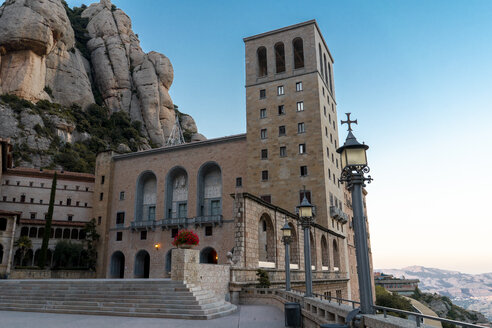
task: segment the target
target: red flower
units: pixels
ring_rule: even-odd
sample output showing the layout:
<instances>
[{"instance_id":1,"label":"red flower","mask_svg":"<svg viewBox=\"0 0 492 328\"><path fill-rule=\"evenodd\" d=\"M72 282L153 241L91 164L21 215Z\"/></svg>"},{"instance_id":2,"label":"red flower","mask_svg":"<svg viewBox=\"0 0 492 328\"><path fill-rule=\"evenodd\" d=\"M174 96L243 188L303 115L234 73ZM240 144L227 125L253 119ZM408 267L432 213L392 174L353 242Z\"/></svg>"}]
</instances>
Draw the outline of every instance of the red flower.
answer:
<instances>
[{"instance_id":1,"label":"red flower","mask_svg":"<svg viewBox=\"0 0 492 328\"><path fill-rule=\"evenodd\" d=\"M184 230L180 230L174 238L172 245L177 247L184 244L187 245L198 245L199 243L199 238L197 234L190 230L182 229Z\"/></svg>"}]
</instances>

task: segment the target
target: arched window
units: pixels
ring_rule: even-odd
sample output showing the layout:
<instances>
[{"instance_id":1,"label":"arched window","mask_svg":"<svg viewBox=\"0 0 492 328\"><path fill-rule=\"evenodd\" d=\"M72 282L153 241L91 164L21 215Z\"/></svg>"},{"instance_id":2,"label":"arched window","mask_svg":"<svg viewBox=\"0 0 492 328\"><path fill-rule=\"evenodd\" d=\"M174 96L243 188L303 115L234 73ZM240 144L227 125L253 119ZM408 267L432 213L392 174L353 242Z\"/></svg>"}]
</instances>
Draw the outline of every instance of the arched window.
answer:
<instances>
[{"instance_id":1,"label":"arched window","mask_svg":"<svg viewBox=\"0 0 492 328\"><path fill-rule=\"evenodd\" d=\"M333 240L333 264L335 272L340 270L340 256L338 246L336 240Z\"/></svg>"},{"instance_id":2,"label":"arched window","mask_svg":"<svg viewBox=\"0 0 492 328\"><path fill-rule=\"evenodd\" d=\"M78 238L79 232L78 234L78 229L72 229L71 233L71 237L70 238L74 240L77 240Z\"/></svg>"},{"instance_id":3,"label":"arched window","mask_svg":"<svg viewBox=\"0 0 492 328\"><path fill-rule=\"evenodd\" d=\"M0 231L6 231L7 227L7 219L5 218L0 218Z\"/></svg>"},{"instance_id":4,"label":"arched window","mask_svg":"<svg viewBox=\"0 0 492 328\"><path fill-rule=\"evenodd\" d=\"M2 264L3 260L3 253L4 251L3 246L4 245L0 244L0 264Z\"/></svg>"},{"instance_id":5,"label":"arched window","mask_svg":"<svg viewBox=\"0 0 492 328\"><path fill-rule=\"evenodd\" d=\"M124 278L125 261L125 257L123 253L121 251L117 251L112 254L110 262L110 278Z\"/></svg>"},{"instance_id":6,"label":"arched window","mask_svg":"<svg viewBox=\"0 0 492 328\"><path fill-rule=\"evenodd\" d=\"M29 228L27 227L22 227L21 230L20 236L28 236L29 234Z\"/></svg>"},{"instance_id":7,"label":"arched window","mask_svg":"<svg viewBox=\"0 0 492 328\"><path fill-rule=\"evenodd\" d=\"M187 216L188 185L188 175L185 169L181 167L174 167L168 174L166 180L166 218L186 218Z\"/></svg>"},{"instance_id":8,"label":"arched window","mask_svg":"<svg viewBox=\"0 0 492 328\"><path fill-rule=\"evenodd\" d=\"M259 220L258 229L258 257L260 262L275 262L275 240L273 224L271 219L269 215L263 214Z\"/></svg>"},{"instance_id":9,"label":"arched window","mask_svg":"<svg viewBox=\"0 0 492 328\"><path fill-rule=\"evenodd\" d=\"M136 255L135 257L134 272L134 277L137 278L149 278L150 264L150 256L148 252L144 250L140 250Z\"/></svg>"},{"instance_id":10,"label":"arched window","mask_svg":"<svg viewBox=\"0 0 492 328\"><path fill-rule=\"evenodd\" d=\"M137 190L135 214L135 221L151 221L155 220L156 200L156 193L157 181L156 177L154 173L150 171L146 171L139 176L137 183Z\"/></svg>"},{"instance_id":11,"label":"arched window","mask_svg":"<svg viewBox=\"0 0 492 328\"><path fill-rule=\"evenodd\" d=\"M33 251L34 250L30 249L25 253L22 263L22 266L32 266L33 262Z\"/></svg>"},{"instance_id":12,"label":"arched window","mask_svg":"<svg viewBox=\"0 0 492 328\"><path fill-rule=\"evenodd\" d=\"M29 237L32 238L36 238L37 236L37 228L35 227L31 227L29 231Z\"/></svg>"},{"instance_id":13,"label":"arched window","mask_svg":"<svg viewBox=\"0 0 492 328\"><path fill-rule=\"evenodd\" d=\"M304 59L303 46L303 42L301 38L296 38L293 40L293 44L294 64L294 69L303 68L304 66Z\"/></svg>"},{"instance_id":14,"label":"arched window","mask_svg":"<svg viewBox=\"0 0 492 328\"><path fill-rule=\"evenodd\" d=\"M323 61L323 57L322 53L321 44L317 45L319 46L319 57L320 69L321 77L324 78Z\"/></svg>"},{"instance_id":15,"label":"arched window","mask_svg":"<svg viewBox=\"0 0 492 328\"><path fill-rule=\"evenodd\" d=\"M331 65L332 64L328 64L328 75L329 73L328 77L329 85L331 93L333 93L332 75Z\"/></svg>"},{"instance_id":16,"label":"arched window","mask_svg":"<svg viewBox=\"0 0 492 328\"><path fill-rule=\"evenodd\" d=\"M61 228L57 228L55 231L55 239L59 239L62 238L63 230Z\"/></svg>"},{"instance_id":17,"label":"arched window","mask_svg":"<svg viewBox=\"0 0 492 328\"><path fill-rule=\"evenodd\" d=\"M315 242L314 236L312 232L310 232L310 242L311 260L311 265L313 270L317 270L317 254L316 252L317 248Z\"/></svg>"},{"instance_id":18,"label":"arched window","mask_svg":"<svg viewBox=\"0 0 492 328\"><path fill-rule=\"evenodd\" d=\"M34 253L34 266L38 266L39 264L39 259L41 251L41 249L37 249Z\"/></svg>"},{"instance_id":19,"label":"arched window","mask_svg":"<svg viewBox=\"0 0 492 328\"><path fill-rule=\"evenodd\" d=\"M199 216L213 216L222 215L222 186L221 169L217 163L213 162L205 163L199 170L198 175L198 193L197 212Z\"/></svg>"},{"instance_id":20,"label":"arched window","mask_svg":"<svg viewBox=\"0 0 492 328\"><path fill-rule=\"evenodd\" d=\"M267 74L267 51L265 47L259 47L257 51L258 71L258 75L259 77L266 76Z\"/></svg>"},{"instance_id":21,"label":"arched window","mask_svg":"<svg viewBox=\"0 0 492 328\"><path fill-rule=\"evenodd\" d=\"M63 231L63 239L70 239L70 229L66 228Z\"/></svg>"},{"instance_id":22,"label":"arched window","mask_svg":"<svg viewBox=\"0 0 492 328\"><path fill-rule=\"evenodd\" d=\"M329 83L328 77L327 74L328 74L327 65L326 55L323 55L324 62L325 76L324 76L326 83Z\"/></svg>"},{"instance_id":23,"label":"arched window","mask_svg":"<svg viewBox=\"0 0 492 328\"><path fill-rule=\"evenodd\" d=\"M324 270L328 270L329 265L329 261L328 244L325 236L323 235L321 238L321 242L322 268Z\"/></svg>"},{"instance_id":24,"label":"arched window","mask_svg":"<svg viewBox=\"0 0 492 328\"><path fill-rule=\"evenodd\" d=\"M289 227L291 228L291 233L290 254L290 263L299 265L299 251L298 238L295 226L291 223L289 223Z\"/></svg>"},{"instance_id":25,"label":"arched window","mask_svg":"<svg viewBox=\"0 0 492 328\"><path fill-rule=\"evenodd\" d=\"M218 262L218 257L217 253L215 249L211 247L205 247L200 253L200 263L217 264Z\"/></svg>"},{"instance_id":26,"label":"arched window","mask_svg":"<svg viewBox=\"0 0 492 328\"><path fill-rule=\"evenodd\" d=\"M41 227L38 229L37 238L43 238L44 236L44 227Z\"/></svg>"},{"instance_id":27,"label":"arched window","mask_svg":"<svg viewBox=\"0 0 492 328\"><path fill-rule=\"evenodd\" d=\"M275 49L276 67L276 73L278 73L285 72L286 68L285 63L285 52L284 45L282 42L278 42L280 43L275 44L274 49Z\"/></svg>"}]
</instances>

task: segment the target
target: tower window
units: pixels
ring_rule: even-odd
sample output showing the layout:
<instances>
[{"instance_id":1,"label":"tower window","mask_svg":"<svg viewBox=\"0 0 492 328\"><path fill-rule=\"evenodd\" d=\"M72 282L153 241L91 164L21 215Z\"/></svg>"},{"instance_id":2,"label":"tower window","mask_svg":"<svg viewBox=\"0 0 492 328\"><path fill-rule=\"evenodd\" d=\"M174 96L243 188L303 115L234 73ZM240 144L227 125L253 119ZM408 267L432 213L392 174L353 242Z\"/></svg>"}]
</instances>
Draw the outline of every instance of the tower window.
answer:
<instances>
[{"instance_id":1,"label":"tower window","mask_svg":"<svg viewBox=\"0 0 492 328\"><path fill-rule=\"evenodd\" d=\"M283 115L285 114L285 110L284 105L279 105L278 108L278 115Z\"/></svg>"},{"instance_id":2,"label":"tower window","mask_svg":"<svg viewBox=\"0 0 492 328\"><path fill-rule=\"evenodd\" d=\"M68 215L67 218L68 221L72 221L73 219L73 215Z\"/></svg>"},{"instance_id":3,"label":"tower window","mask_svg":"<svg viewBox=\"0 0 492 328\"><path fill-rule=\"evenodd\" d=\"M276 68L276 73L280 73L285 72L285 53L284 44L280 42L275 45L274 50L275 48Z\"/></svg>"},{"instance_id":4,"label":"tower window","mask_svg":"<svg viewBox=\"0 0 492 328\"><path fill-rule=\"evenodd\" d=\"M266 91L265 89L261 89L259 93L260 93L260 99L262 99L266 98Z\"/></svg>"},{"instance_id":5,"label":"tower window","mask_svg":"<svg viewBox=\"0 0 492 328\"><path fill-rule=\"evenodd\" d=\"M298 123L298 133L305 133L305 126L304 122L300 122L302 123Z\"/></svg>"},{"instance_id":6,"label":"tower window","mask_svg":"<svg viewBox=\"0 0 492 328\"><path fill-rule=\"evenodd\" d=\"M284 157L288 156L286 154L286 148L287 147L284 146L280 147L280 157Z\"/></svg>"},{"instance_id":7,"label":"tower window","mask_svg":"<svg viewBox=\"0 0 492 328\"><path fill-rule=\"evenodd\" d=\"M105 180L105 176L103 174L101 177L101 184L104 184Z\"/></svg>"},{"instance_id":8,"label":"tower window","mask_svg":"<svg viewBox=\"0 0 492 328\"><path fill-rule=\"evenodd\" d=\"M100 193L99 198L100 201L104 200L103 199L103 193Z\"/></svg>"},{"instance_id":9,"label":"tower window","mask_svg":"<svg viewBox=\"0 0 492 328\"><path fill-rule=\"evenodd\" d=\"M268 150L266 149L262 149L261 152L261 159L267 159L268 157Z\"/></svg>"},{"instance_id":10,"label":"tower window","mask_svg":"<svg viewBox=\"0 0 492 328\"><path fill-rule=\"evenodd\" d=\"M331 66L332 65L328 64L328 78L330 90L330 91L333 95L333 91L332 78Z\"/></svg>"},{"instance_id":11,"label":"tower window","mask_svg":"<svg viewBox=\"0 0 492 328\"><path fill-rule=\"evenodd\" d=\"M304 111L304 108L303 101L299 102L297 102L297 110L298 112L303 111Z\"/></svg>"},{"instance_id":12,"label":"tower window","mask_svg":"<svg viewBox=\"0 0 492 328\"><path fill-rule=\"evenodd\" d=\"M263 181L267 181L268 179L268 170L264 170L261 172L262 180Z\"/></svg>"},{"instance_id":13,"label":"tower window","mask_svg":"<svg viewBox=\"0 0 492 328\"><path fill-rule=\"evenodd\" d=\"M284 95L284 86L278 86L277 89L277 95Z\"/></svg>"},{"instance_id":14,"label":"tower window","mask_svg":"<svg viewBox=\"0 0 492 328\"><path fill-rule=\"evenodd\" d=\"M300 169L300 175L302 176L306 176L308 175L307 166L301 166Z\"/></svg>"},{"instance_id":15,"label":"tower window","mask_svg":"<svg viewBox=\"0 0 492 328\"><path fill-rule=\"evenodd\" d=\"M304 91L303 90L303 86L302 82L296 82L296 92Z\"/></svg>"},{"instance_id":16,"label":"tower window","mask_svg":"<svg viewBox=\"0 0 492 328\"><path fill-rule=\"evenodd\" d=\"M236 187L242 187L242 179L241 177L237 177L236 180Z\"/></svg>"},{"instance_id":17,"label":"tower window","mask_svg":"<svg viewBox=\"0 0 492 328\"><path fill-rule=\"evenodd\" d=\"M294 69L303 68L304 66L304 61L303 46L303 42L301 38L297 38L293 40L294 58Z\"/></svg>"},{"instance_id":18,"label":"tower window","mask_svg":"<svg viewBox=\"0 0 492 328\"><path fill-rule=\"evenodd\" d=\"M279 136L285 136L286 134L286 130L285 126L279 126Z\"/></svg>"},{"instance_id":19,"label":"tower window","mask_svg":"<svg viewBox=\"0 0 492 328\"><path fill-rule=\"evenodd\" d=\"M265 118L267 117L267 113L265 108L261 109L260 110L260 118Z\"/></svg>"},{"instance_id":20,"label":"tower window","mask_svg":"<svg viewBox=\"0 0 492 328\"><path fill-rule=\"evenodd\" d=\"M125 216L125 212L118 212L116 215L116 223L117 225L122 224L124 224Z\"/></svg>"},{"instance_id":21,"label":"tower window","mask_svg":"<svg viewBox=\"0 0 492 328\"><path fill-rule=\"evenodd\" d=\"M319 44L318 43L319 51L319 58L320 68L321 76L323 79L323 74L324 74L323 70L322 53L321 45Z\"/></svg>"},{"instance_id":22,"label":"tower window","mask_svg":"<svg viewBox=\"0 0 492 328\"><path fill-rule=\"evenodd\" d=\"M258 70L258 76L261 77L266 76L267 74L267 51L265 47L261 47L257 50Z\"/></svg>"},{"instance_id":23,"label":"tower window","mask_svg":"<svg viewBox=\"0 0 492 328\"><path fill-rule=\"evenodd\" d=\"M325 135L328 136L328 130L326 126L325 129Z\"/></svg>"},{"instance_id":24,"label":"tower window","mask_svg":"<svg viewBox=\"0 0 492 328\"><path fill-rule=\"evenodd\" d=\"M306 145L304 142L303 144L299 144L299 154L305 154L306 152Z\"/></svg>"},{"instance_id":25,"label":"tower window","mask_svg":"<svg viewBox=\"0 0 492 328\"><path fill-rule=\"evenodd\" d=\"M119 195L119 200L124 200L125 198L125 192L123 191L121 191Z\"/></svg>"},{"instance_id":26,"label":"tower window","mask_svg":"<svg viewBox=\"0 0 492 328\"><path fill-rule=\"evenodd\" d=\"M326 107L327 106L324 106L324 114L325 118L327 114Z\"/></svg>"},{"instance_id":27,"label":"tower window","mask_svg":"<svg viewBox=\"0 0 492 328\"><path fill-rule=\"evenodd\" d=\"M141 231L140 238L142 240L147 240L147 231Z\"/></svg>"},{"instance_id":28,"label":"tower window","mask_svg":"<svg viewBox=\"0 0 492 328\"><path fill-rule=\"evenodd\" d=\"M121 232L117 232L116 237L116 241L122 241L122 232L120 231Z\"/></svg>"},{"instance_id":29,"label":"tower window","mask_svg":"<svg viewBox=\"0 0 492 328\"><path fill-rule=\"evenodd\" d=\"M326 55L323 55L324 59L325 76L325 80L327 84L328 83L327 70L327 66Z\"/></svg>"},{"instance_id":30,"label":"tower window","mask_svg":"<svg viewBox=\"0 0 492 328\"><path fill-rule=\"evenodd\" d=\"M205 235L208 236L212 236L213 232L213 227L211 226L206 226L205 229Z\"/></svg>"},{"instance_id":31,"label":"tower window","mask_svg":"<svg viewBox=\"0 0 492 328\"><path fill-rule=\"evenodd\" d=\"M260 134L261 139L266 139L267 137L267 129L261 129Z\"/></svg>"}]
</instances>

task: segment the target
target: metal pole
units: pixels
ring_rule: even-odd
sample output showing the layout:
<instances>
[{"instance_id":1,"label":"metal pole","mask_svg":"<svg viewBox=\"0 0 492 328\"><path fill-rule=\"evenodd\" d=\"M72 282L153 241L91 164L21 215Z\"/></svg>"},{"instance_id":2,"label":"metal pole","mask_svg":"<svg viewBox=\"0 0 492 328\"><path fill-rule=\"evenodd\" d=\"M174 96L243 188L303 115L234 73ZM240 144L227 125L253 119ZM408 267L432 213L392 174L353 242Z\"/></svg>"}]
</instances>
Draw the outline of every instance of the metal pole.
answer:
<instances>
[{"instance_id":1,"label":"metal pole","mask_svg":"<svg viewBox=\"0 0 492 328\"><path fill-rule=\"evenodd\" d=\"M304 234L304 246L305 268L305 278L306 288L305 297L312 297L312 281L311 262L310 239L310 223L308 222L303 222Z\"/></svg>"},{"instance_id":2,"label":"metal pole","mask_svg":"<svg viewBox=\"0 0 492 328\"><path fill-rule=\"evenodd\" d=\"M286 240L285 243L285 265L286 285L286 291L290 291L291 290L290 273L290 256L289 252L290 246L288 240Z\"/></svg>"},{"instance_id":3,"label":"metal pole","mask_svg":"<svg viewBox=\"0 0 492 328\"><path fill-rule=\"evenodd\" d=\"M367 233L363 209L362 188L364 178L362 173L356 173L351 176L350 182L352 195L352 202L354 218L353 219L355 238L356 253L357 267L361 306L361 314L375 314L373 301L371 277L369 257L369 252L367 242Z\"/></svg>"}]
</instances>

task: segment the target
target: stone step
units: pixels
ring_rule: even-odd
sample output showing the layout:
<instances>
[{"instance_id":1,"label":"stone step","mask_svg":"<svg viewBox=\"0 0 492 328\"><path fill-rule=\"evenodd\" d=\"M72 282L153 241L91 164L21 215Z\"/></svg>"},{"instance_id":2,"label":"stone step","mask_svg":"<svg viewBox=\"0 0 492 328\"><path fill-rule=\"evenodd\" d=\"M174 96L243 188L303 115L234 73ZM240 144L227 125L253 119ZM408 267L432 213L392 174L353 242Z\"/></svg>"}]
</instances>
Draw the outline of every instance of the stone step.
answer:
<instances>
[{"instance_id":1,"label":"stone step","mask_svg":"<svg viewBox=\"0 0 492 328\"><path fill-rule=\"evenodd\" d=\"M116 299L84 298L68 299L64 297L36 297L38 298L18 296L5 298L0 296L0 303L4 303L8 302L15 303L26 303L30 304L35 303L47 303L45 302L65 304L71 303L76 304L80 303L101 304L101 303L108 304L152 304L158 306L178 306L176 307L204 306L218 301L214 298L200 300L191 299L175 301L177 300L161 299L132 299L124 298Z\"/></svg>"},{"instance_id":2,"label":"stone step","mask_svg":"<svg viewBox=\"0 0 492 328\"><path fill-rule=\"evenodd\" d=\"M18 294L27 295L46 295L46 296L58 294L67 295L79 295L83 296L98 295L116 296L120 295L131 296L154 296L158 297L177 296L186 296L190 295L201 296L205 295L210 294L210 291L205 291L201 290L193 292L181 291L168 291L142 290L138 291L114 290L84 290L80 289L64 290L55 289L51 290L22 290L12 289L10 290L0 290L0 295L20 295Z\"/></svg>"}]
</instances>

